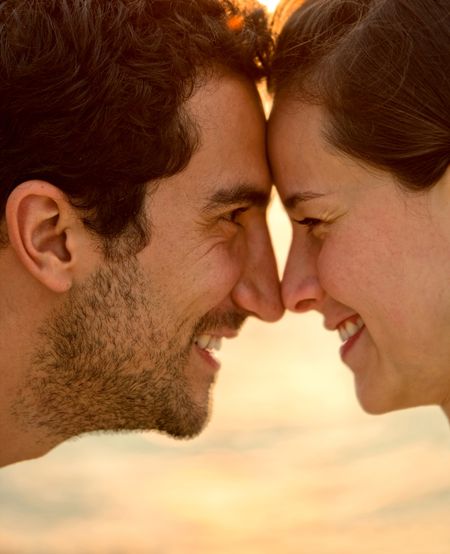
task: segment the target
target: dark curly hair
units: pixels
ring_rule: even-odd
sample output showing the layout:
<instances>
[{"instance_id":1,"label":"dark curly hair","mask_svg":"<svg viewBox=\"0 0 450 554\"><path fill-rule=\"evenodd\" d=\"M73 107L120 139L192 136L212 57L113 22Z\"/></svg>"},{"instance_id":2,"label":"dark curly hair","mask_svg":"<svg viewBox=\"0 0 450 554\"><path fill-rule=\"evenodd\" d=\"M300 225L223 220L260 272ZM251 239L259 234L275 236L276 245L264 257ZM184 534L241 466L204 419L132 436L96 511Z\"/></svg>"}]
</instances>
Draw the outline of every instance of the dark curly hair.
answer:
<instances>
[{"instance_id":1,"label":"dark curly hair","mask_svg":"<svg viewBox=\"0 0 450 554\"><path fill-rule=\"evenodd\" d=\"M187 165L199 141L194 121L190 121L182 107L203 79L222 71L244 75L256 82L265 75L272 47L272 41L264 11L260 6L247 3L245 10L231 0L0 0L0 206L2 220L7 199L14 187L28 179L45 179L64 191L74 206L82 210L84 224L99 236L108 239L118 237L128 231L138 251L149 239L140 214L148 183L177 173Z\"/></svg>"},{"instance_id":2,"label":"dark curly hair","mask_svg":"<svg viewBox=\"0 0 450 554\"><path fill-rule=\"evenodd\" d=\"M300 101L321 104L328 115L326 139L340 151L393 174L399 183L412 190L425 189L432 186L442 177L450 163L450 4L448 0L306 0L303 4L297 0L285 0L278 11L278 25L288 14L288 19L278 38L271 71L270 88L276 93L285 92Z\"/></svg>"}]
</instances>

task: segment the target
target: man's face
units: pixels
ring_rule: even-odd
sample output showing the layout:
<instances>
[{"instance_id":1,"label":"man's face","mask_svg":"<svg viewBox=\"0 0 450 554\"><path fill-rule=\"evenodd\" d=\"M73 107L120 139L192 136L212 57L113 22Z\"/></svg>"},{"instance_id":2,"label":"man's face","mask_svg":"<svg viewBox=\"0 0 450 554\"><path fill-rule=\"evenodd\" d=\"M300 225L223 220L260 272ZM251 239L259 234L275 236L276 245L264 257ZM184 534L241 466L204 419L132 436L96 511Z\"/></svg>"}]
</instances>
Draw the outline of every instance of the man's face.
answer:
<instances>
[{"instance_id":1,"label":"man's face","mask_svg":"<svg viewBox=\"0 0 450 554\"><path fill-rule=\"evenodd\" d=\"M228 77L213 80L198 90L188 103L187 110L199 129L200 145L184 172L160 182L147 198L145 208L150 227L150 242L136 257L115 263L103 263L86 281L72 290L66 303L42 328L43 342L34 357L32 377L27 385L32 391L32 403L24 398L20 411L35 420L37 411L40 425L50 434L64 438L93 430L158 429L174 436L191 436L202 430L208 415L209 390L220 367L212 352L218 348L222 337L233 338L248 314L272 322L282 315L277 273L265 218L265 212L271 189L271 181L265 158L265 121L255 88L246 82Z\"/></svg>"}]
</instances>

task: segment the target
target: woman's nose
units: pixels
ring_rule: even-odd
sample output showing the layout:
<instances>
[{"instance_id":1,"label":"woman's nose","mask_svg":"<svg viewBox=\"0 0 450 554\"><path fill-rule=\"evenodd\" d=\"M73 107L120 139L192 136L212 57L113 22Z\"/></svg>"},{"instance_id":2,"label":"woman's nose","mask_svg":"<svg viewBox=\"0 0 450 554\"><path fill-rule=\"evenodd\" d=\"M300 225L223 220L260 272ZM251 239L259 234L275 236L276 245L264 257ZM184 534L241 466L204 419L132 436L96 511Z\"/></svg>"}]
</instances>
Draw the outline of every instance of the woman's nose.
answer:
<instances>
[{"instance_id":1,"label":"woman's nose","mask_svg":"<svg viewBox=\"0 0 450 554\"><path fill-rule=\"evenodd\" d=\"M281 285L281 291L284 307L289 310L295 312L305 312L314 309L318 310L322 301L325 297L325 293L321 285L317 274L316 263L316 258L313 252L291 246Z\"/></svg>"}]
</instances>

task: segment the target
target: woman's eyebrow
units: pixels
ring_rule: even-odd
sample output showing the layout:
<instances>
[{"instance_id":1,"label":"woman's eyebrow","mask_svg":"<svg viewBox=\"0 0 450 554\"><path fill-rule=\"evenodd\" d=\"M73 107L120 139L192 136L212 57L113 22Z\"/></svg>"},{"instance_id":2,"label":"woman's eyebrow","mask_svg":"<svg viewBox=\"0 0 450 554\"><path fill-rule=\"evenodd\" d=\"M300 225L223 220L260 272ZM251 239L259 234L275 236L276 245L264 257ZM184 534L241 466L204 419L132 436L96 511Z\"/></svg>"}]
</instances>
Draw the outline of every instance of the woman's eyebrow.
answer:
<instances>
[{"instance_id":1,"label":"woman's eyebrow","mask_svg":"<svg viewBox=\"0 0 450 554\"><path fill-rule=\"evenodd\" d=\"M207 202L203 210L205 212L210 212L226 206L245 203L253 205L257 207L266 208L268 205L270 198L270 191L263 191L253 185L241 183L234 186L221 189L214 192Z\"/></svg>"},{"instance_id":2,"label":"woman's eyebrow","mask_svg":"<svg viewBox=\"0 0 450 554\"><path fill-rule=\"evenodd\" d=\"M325 196L325 193L319 193L311 191L307 191L300 193L296 193L287 197L282 201L286 209L290 209L291 210L296 208L299 203L307 202L308 201Z\"/></svg>"}]
</instances>

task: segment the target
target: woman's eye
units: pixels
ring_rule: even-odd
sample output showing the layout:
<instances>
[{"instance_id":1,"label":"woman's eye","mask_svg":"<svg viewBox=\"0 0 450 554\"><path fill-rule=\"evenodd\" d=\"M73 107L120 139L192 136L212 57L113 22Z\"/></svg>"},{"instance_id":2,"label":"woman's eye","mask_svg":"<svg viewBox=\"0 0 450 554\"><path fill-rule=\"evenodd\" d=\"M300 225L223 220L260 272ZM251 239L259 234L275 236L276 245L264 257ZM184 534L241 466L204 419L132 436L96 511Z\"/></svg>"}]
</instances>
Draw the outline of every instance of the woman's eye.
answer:
<instances>
[{"instance_id":1,"label":"woman's eye","mask_svg":"<svg viewBox=\"0 0 450 554\"><path fill-rule=\"evenodd\" d=\"M306 217L308 218L304 218L301 220L294 220L299 224L305 226L309 229L307 230L310 231L317 227L319 225L323 223L323 221L319 219Z\"/></svg>"}]
</instances>

